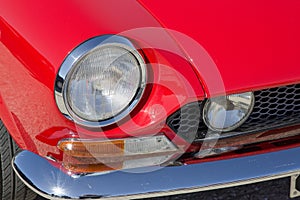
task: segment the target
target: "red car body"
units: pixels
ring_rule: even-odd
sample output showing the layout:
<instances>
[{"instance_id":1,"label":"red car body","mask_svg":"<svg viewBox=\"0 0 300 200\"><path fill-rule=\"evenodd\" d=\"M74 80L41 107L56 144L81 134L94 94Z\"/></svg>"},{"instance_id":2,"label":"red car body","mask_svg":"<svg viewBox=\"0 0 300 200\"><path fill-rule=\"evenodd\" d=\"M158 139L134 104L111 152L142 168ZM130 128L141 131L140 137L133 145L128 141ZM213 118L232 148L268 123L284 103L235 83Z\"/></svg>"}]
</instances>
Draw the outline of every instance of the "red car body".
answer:
<instances>
[{"instance_id":1,"label":"red car body","mask_svg":"<svg viewBox=\"0 0 300 200\"><path fill-rule=\"evenodd\" d=\"M21 148L43 157L50 157L58 161L53 164L59 167L63 156L57 145L63 138L76 138L93 139L106 138L113 139L131 136L139 137L162 132L172 139L177 135L166 125L166 118L183 106L191 102L201 100L223 94L233 94L300 83L300 63L299 59L300 45L300 2L296 0L282 1L257 1L238 1L234 0L224 1L196 1L180 2L143 0L135 1L126 0L120 1L103 0L71 1L31 1L0 0L0 116L11 135ZM180 76L175 74L173 79L166 79L171 72L170 68L152 67L153 75L150 89L146 89L143 100L131 114L131 119L124 119L120 125L96 130L90 130L77 125L63 116L57 107L54 96L55 79L66 56L76 47L91 38L107 34L118 34L136 41L143 51L150 63L162 63L179 72ZM187 59L183 59L171 53L164 51L165 48L179 48ZM162 30L166 31L169 41L158 38ZM202 46L197 49L193 44L185 41L194 41ZM203 161L196 159L185 163L198 163ZM146 44L158 46L149 50ZM179 138L177 142L183 145L188 145ZM170 41L179 47L171 47ZM172 190L172 188L162 188L162 190ZM149 193L154 192L146 190L142 192ZM160 55L155 57L153 52ZM264 152L274 151L266 149ZM223 159L219 157L211 160ZM159 50L159 45L164 47Z\"/></svg>"}]
</instances>

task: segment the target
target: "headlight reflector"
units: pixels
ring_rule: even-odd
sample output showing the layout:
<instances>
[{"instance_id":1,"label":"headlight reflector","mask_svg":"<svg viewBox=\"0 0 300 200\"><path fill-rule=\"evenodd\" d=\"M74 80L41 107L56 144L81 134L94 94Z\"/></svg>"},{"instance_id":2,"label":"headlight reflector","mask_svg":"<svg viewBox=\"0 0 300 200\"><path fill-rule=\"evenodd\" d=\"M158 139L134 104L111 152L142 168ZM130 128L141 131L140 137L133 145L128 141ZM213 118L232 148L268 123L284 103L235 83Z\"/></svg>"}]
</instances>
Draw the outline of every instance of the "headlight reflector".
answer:
<instances>
[{"instance_id":1,"label":"headlight reflector","mask_svg":"<svg viewBox=\"0 0 300 200\"><path fill-rule=\"evenodd\" d=\"M62 113L73 119L76 123L92 127L99 127L108 125L116 122L125 117L136 105L142 96L146 83L146 70L144 60L128 39L118 36L102 36L90 40L76 48L66 59L61 68L56 81L56 102Z\"/></svg>"},{"instance_id":2,"label":"headlight reflector","mask_svg":"<svg viewBox=\"0 0 300 200\"><path fill-rule=\"evenodd\" d=\"M203 119L205 123L210 129L214 131L225 132L231 131L237 128L243 124L247 119L252 111L254 104L254 96L252 92L245 92L247 93L235 94L226 96L218 97L207 100L204 106L203 113Z\"/></svg>"},{"instance_id":3,"label":"headlight reflector","mask_svg":"<svg viewBox=\"0 0 300 200\"><path fill-rule=\"evenodd\" d=\"M108 119L117 115L121 112L128 106L135 96L140 86L141 76L140 64L134 54L133 54L124 47L112 45L104 45L92 51L77 63L73 70L68 77L68 83L66 89L66 99L71 109L77 116L90 121L99 121Z\"/></svg>"}]
</instances>

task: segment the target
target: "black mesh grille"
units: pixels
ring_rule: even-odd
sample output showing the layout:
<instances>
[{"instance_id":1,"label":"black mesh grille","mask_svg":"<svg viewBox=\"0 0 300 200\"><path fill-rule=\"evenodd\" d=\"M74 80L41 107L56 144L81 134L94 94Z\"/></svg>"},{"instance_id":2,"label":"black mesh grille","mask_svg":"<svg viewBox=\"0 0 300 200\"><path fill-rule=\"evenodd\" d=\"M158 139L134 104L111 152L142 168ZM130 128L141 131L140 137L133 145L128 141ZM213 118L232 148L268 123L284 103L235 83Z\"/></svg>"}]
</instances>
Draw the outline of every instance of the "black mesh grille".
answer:
<instances>
[{"instance_id":1,"label":"black mesh grille","mask_svg":"<svg viewBox=\"0 0 300 200\"><path fill-rule=\"evenodd\" d=\"M239 131L246 131L254 129L261 129L266 126L271 126L278 125L283 126L281 125L289 124L300 120L300 84L296 84L298 85L293 85L270 89L259 91L254 92L255 96L255 105L252 113L248 119L243 125L243 126L239 128Z\"/></svg>"},{"instance_id":2,"label":"black mesh grille","mask_svg":"<svg viewBox=\"0 0 300 200\"><path fill-rule=\"evenodd\" d=\"M237 129L229 133L222 134L223 136L239 134L268 130L274 128L300 123L300 84L296 84L282 87L268 89L254 92L255 100L254 108L252 113L244 124ZM203 122L201 114L202 114L202 108L205 102L206 101L194 102L184 106L168 118L167 123L172 130L188 141L199 140L203 139L206 136L208 129Z\"/></svg>"},{"instance_id":3,"label":"black mesh grille","mask_svg":"<svg viewBox=\"0 0 300 200\"><path fill-rule=\"evenodd\" d=\"M184 139L190 142L194 141L195 138L204 138L206 134L207 130L207 128L203 122L202 117L202 102L194 102L184 106L168 118L167 123L172 130L176 133L178 134Z\"/></svg>"}]
</instances>

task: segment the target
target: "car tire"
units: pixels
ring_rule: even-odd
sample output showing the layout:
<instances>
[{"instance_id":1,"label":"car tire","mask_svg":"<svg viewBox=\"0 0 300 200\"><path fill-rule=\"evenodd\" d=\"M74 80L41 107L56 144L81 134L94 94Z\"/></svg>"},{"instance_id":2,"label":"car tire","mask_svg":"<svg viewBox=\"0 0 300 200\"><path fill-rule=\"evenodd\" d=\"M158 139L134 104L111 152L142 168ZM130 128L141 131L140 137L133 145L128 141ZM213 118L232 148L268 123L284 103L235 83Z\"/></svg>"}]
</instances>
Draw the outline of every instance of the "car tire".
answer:
<instances>
[{"instance_id":1,"label":"car tire","mask_svg":"<svg viewBox=\"0 0 300 200\"><path fill-rule=\"evenodd\" d=\"M34 200L37 195L24 184L17 176L14 172L11 165L11 161L15 153L20 150L20 149L8 132L1 120L0 121L0 176L0 198L3 200Z\"/></svg>"}]
</instances>

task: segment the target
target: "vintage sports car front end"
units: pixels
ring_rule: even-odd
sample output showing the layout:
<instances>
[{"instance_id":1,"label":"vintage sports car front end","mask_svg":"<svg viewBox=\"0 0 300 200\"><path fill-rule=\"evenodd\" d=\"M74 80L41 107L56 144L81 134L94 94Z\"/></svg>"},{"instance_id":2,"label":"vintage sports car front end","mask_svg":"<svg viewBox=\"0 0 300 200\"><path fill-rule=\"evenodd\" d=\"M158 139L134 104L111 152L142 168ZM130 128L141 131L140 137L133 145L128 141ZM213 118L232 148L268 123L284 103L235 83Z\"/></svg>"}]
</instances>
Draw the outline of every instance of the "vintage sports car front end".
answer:
<instances>
[{"instance_id":1,"label":"vintage sports car front end","mask_svg":"<svg viewBox=\"0 0 300 200\"><path fill-rule=\"evenodd\" d=\"M291 176L290 197L299 196L300 152L300 66L299 58L300 42L300 17L298 13L300 4L297 0L283 1L218 1L166 2L145 0L133 1L127 0L115 2L108 0L29 2L24 3L0 0L0 115L1 173L8 175L2 177L1 188L3 199L35 199L34 195L29 198L26 189L17 189L24 184L37 194L50 199L99 199L104 198L119 199L135 199L198 192L282 178ZM12 161L12 170L6 165ZM6 182L12 183L8 188Z\"/></svg>"}]
</instances>

